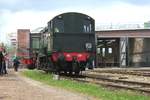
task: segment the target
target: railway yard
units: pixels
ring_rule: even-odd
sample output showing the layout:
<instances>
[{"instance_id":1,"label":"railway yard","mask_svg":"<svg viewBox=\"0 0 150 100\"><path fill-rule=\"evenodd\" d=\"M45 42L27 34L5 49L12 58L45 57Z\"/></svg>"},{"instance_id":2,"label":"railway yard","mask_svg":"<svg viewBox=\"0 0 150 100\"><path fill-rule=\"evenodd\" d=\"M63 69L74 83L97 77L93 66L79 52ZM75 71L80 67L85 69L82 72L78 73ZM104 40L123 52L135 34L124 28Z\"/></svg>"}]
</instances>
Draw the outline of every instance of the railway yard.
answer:
<instances>
[{"instance_id":1,"label":"railway yard","mask_svg":"<svg viewBox=\"0 0 150 100\"><path fill-rule=\"evenodd\" d=\"M56 16L53 19L49 20L47 26L42 28L37 32L30 32L30 29L18 29L17 34L14 51L10 57L13 62L13 66L16 72L19 64L24 66L29 70L23 70L22 74L27 77L37 81L43 82L47 85L54 86L50 88L49 87L43 88L44 84L38 87L30 86L34 84L33 80L29 82L30 84L25 83L26 81L21 78L19 74L12 73L0 78L2 86L0 89L6 90L2 96L0 93L0 99L9 100L58 100L62 99L79 100L92 100L96 99L109 100L149 100L150 92L150 48L149 41L150 43L150 38L144 37L142 36L150 36L150 29L143 29L105 30L95 30L95 19L86 14L75 12L66 12L68 13L63 13ZM3 59L1 65L2 66L0 72L3 72L3 69L6 69L6 61L7 55L6 48L2 42L1 47L1 58ZM119 93L120 89L126 92ZM13 81L9 81L9 78L13 78ZM55 89L54 87L58 87L60 90ZM33 99L32 94L36 95ZM60 89L65 89L68 91L64 91ZM86 94L81 96L80 93ZM33 90L28 90L29 87ZM128 93L128 90L133 93ZM72 91L77 92L77 94L72 92ZM116 94L115 95L114 90L116 90ZM16 86L16 91L14 91ZM17 94L17 97L14 95Z\"/></svg>"},{"instance_id":2,"label":"railway yard","mask_svg":"<svg viewBox=\"0 0 150 100\"><path fill-rule=\"evenodd\" d=\"M140 1L130 0L121 1L121 0L100 1L96 0L90 1L91 0L82 1L76 0L70 2L66 0L57 1L56 3L52 0L41 1L27 0L27 2L21 2L21 0L12 0L7 2L1 0L0 4L2 4L0 11L1 12L0 35L0 100L76 100L150 100L150 24L150 13L146 10L150 9L150 2L147 0Z\"/></svg>"}]
</instances>

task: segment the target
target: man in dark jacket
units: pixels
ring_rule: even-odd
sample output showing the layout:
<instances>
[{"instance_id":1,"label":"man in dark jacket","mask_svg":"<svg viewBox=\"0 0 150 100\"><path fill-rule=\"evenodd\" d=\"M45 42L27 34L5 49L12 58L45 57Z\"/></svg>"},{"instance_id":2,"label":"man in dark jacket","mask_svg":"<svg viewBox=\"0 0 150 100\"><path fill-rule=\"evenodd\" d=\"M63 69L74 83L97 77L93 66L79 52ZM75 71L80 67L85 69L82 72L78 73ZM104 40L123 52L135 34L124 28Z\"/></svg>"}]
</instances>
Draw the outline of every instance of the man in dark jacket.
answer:
<instances>
[{"instance_id":1,"label":"man in dark jacket","mask_svg":"<svg viewBox=\"0 0 150 100\"><path fill-rule=\"evenodd\" d=\"M3 59L3 64L2 62L3 70L2 72L5 74L7 74L6 64L6 60L5 62L7 54L5 48L4 51L2 53L4 58Z\"/></svg>"},{"instance_id":2,"label":"man in dark jacket","mask_svg":"<svg viewBox=\"0 0 150 100\"><path fill-rule=\"evenodd\" d=\"M2 51L0 51L0 75L4 74L3 73L2 70L3 72L2 66L3 68L3 61L4 57L2 53Z\"/></svg>"}]
</instances>

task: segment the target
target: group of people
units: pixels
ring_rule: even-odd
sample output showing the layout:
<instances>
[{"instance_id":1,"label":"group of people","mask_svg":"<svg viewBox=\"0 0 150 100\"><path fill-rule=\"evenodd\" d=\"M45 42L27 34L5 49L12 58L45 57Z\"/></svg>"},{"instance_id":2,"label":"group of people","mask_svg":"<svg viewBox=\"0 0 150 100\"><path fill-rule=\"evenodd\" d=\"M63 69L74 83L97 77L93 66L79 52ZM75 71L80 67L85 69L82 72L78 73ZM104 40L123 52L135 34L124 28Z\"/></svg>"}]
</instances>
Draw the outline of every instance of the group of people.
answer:
<instances>
[{"instance_id":1,"label":"group of people","mask_svg":"<svg viewBox=\"0 0 150 100\"><path fill-rule=\"evenodd\" d=\"M0 75L9 74L7 72L7 68L5 67L9 64L7 64L7 59L8 61L7 55L5 51L0 51ZM13 63L14 71L18 71L18 68L20 63L18 58L16 56L13 60Z\"/></svg>"}]
</instances>

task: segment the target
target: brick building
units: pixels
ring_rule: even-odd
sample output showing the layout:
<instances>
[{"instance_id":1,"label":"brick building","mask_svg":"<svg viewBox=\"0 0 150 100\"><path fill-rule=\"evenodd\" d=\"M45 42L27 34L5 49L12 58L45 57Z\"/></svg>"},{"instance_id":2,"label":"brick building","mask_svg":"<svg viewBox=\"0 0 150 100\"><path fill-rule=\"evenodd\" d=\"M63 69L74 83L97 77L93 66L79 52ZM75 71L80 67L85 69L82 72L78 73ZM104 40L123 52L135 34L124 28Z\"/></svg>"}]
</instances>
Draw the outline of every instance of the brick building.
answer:
<instances>
[{"instance_id":1,"label":"brick building","mask_svg":"<svg viewBox=\"0 0 150 100\"><path fill-rule=\"evenodd\" d=\"M17 32L17 56L25 57L29 56L29 52L30 42L30 29L18 29Z\"/></svg>"}]
</instances>

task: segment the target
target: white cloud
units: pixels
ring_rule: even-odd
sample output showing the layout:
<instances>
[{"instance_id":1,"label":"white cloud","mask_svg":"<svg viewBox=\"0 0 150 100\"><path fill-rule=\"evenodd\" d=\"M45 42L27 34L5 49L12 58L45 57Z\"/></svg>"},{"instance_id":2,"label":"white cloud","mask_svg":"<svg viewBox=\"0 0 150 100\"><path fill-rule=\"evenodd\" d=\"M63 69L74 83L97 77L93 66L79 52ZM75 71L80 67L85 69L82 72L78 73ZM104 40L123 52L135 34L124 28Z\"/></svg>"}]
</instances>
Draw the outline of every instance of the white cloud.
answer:
<instances>
[{"instance_id":1,"label":"white cloud","mask_svg":"<svg viewBox=\"0 0 150 100\"><path fill-rule=\"evenodd\" d=\"M0 20L0 40L5 41L6 41L6 34L9 33L13 32L17 32L17 29L30 29L31 31L39 27L44 27L48 24L46 23L52 19L52 18L61 13L61 11L32 11L26 10L18 12L15 12L15 13L8 10L3 10L0 17L1 17Z\"/></svg>"},{"instance_id":2,"label":"white cloud","mask_svg":"<svg viewBox=\"0 0 150 100\"><path fill-rule=\"evenodd\" d=\"M53 17L61 13L66 12L80 12L89 15L95 19L96 25L101 24L109 24L111 23L116 24L138 23L143 23L146 21L150 20L150 14L148 11L150 8L150 6L141 6L143 7L122 3L118 3L118 4L107 7L89 8L91 7L84 8L86 7L80 8L75 8L71 7L59 9L51 11L52 10L46 11L41 11L27 10L15 12L12 12L8 10L4 10L1 12L0 25L2 25L0 28L0 33L4 33L16 32L18 28L19 29L24 28L28 28L32 30L38 27L45 26L46 26L48 21ZM1 40L4 36L2 37L3 34L1 34L1 38L0 36Z\"/></svg>"},{"instance_id":3,"label":"white cloud","mask_svg":"<svg viewBox=\"0 0 150 100\"><path fill-rule=\"evenodd\" d=\"M144 22L148 20L150 20L150 12L149 14L148 9L150 9L150 7L148 6L143 7L135 6L127 4L118 3L117 5L109 7L103 8L96 8L89 11L89 10L86 12L95 18L96 19L96 23L123 23L121 24L126 23L140 23Z\"/></svg>"},{"instance_id":4,"label":"white cloud","mask_svg":"<svg viewBox=\"0 0 150 100\"><path fill-rule=\"evenodd\" d=\"M20 1L21 0L0 0L0 3L3 4L14 4Z\"/></svg>"},{"instance_id":5,"label":"white cloud","mask_svg":"<svg viewBox=\"0 0 150 100\"><path fill-rule=\"evenodd\" d=\"M27 11L23 11L14 13L9 11L3 11L3 13L1 15L1 19L2 21L0 23L1 27L0 28L0 39L3 41L5 41L6 33L16 32L18 28L19 29L31 29L31 30L38 27L42 26L46 26L46 25L48 21L49 19L50 21L51 15L52 17L51 13L45 12L41 12Z\"/></svg>"}]
</instances>

